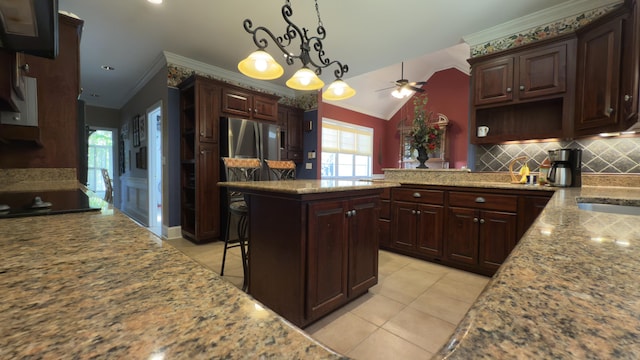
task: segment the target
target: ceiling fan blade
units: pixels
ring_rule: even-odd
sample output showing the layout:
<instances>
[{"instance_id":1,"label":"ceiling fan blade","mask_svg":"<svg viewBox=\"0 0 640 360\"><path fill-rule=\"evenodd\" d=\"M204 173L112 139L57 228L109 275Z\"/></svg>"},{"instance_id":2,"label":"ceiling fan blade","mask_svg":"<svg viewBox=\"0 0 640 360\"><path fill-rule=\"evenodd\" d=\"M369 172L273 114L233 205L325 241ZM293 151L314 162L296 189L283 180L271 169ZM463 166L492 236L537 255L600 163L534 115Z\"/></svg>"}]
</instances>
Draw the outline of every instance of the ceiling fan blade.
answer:
<instances>
[{"instance_id":1,"label":"ceiling fan blade","mask_svg":"<svg viewBox=\"0 0 640 360\"><path fill-rule=\"evenodd\" d=\"M377 92L383 91L395 88L397 86L392 86L390 87L384 88L376 90L374 91Z\"/></svg>"},{"instance_id":2,"label":"ceiling fan blade","mask_svg":"<svg viewBox=\"0 0 640 360\"><path fill-rule=\"evenodd\" d=\"M413 82L409 83L409 85L414 86L421 86L426 84L428 82L424 81L419 81L421 82Z\"/></svg>"},{"instance_id":3,"label":"ceiling fan blade","mask_svg":"<svg viewBox=\"0 0 640 360\"><path fill-rule=\"evenodd\" d=\"M406 86L413 91L422 93L422 92L426 91L424 89L416 87L409 85Z\"/></svg>"}]
</instances>

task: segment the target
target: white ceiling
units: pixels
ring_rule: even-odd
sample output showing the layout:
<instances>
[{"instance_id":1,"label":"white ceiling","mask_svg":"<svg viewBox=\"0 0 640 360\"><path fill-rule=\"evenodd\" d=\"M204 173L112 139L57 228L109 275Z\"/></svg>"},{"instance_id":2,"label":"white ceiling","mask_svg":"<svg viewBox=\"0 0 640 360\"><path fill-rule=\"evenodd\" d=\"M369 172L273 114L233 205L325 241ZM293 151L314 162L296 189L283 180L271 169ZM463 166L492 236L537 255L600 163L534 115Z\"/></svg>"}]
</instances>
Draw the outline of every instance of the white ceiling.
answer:
<instances>
[{"instance_id":1,"label":"white ceiling","mask_svg":"<svg viewBox=\"0 0 640 360\"><path fill-rule=\"evenodd\" d=\"M390 91L375 91L392 86L392 82L400 78L400 63L404 60L404 77L412 81L425 81L436 71L452 67L468 73L469 46L463 41L478 43L528 28L533 25L547 22L621 0L408 0L386 1L374 0L319 0L320 13L327 32L324 48L328 58L348 64L350 70L343 78L358 92L355 97L333 104L388 120L404 101L391 97ZM299 66L284 66L286 71L282 78L267 83L248 79L237 72L237 63L255 49L251 36L243 30L242 21L249 17L255 26L263 25L280 36L286 27L280 11L284 1L262 0L166 0L159 7L144 0L111 0L105 1L59 0L59 9L75 14L85 21L81 43L81 73L83 92L81 97L89 105L120 109L139 88L159 61L165 61L164 51L234 75L251 85L277 91L285 96L295 94L283 84ZM314 2L308 1L291 1L293 22L314 34L317 23ZM327 68L320 77L328 84L333 80L333 68ZM272 43L267 49L277 60L283 57ZM101 65L113 66L115 71L103 71Z\"/></svg>"}]
</instances>

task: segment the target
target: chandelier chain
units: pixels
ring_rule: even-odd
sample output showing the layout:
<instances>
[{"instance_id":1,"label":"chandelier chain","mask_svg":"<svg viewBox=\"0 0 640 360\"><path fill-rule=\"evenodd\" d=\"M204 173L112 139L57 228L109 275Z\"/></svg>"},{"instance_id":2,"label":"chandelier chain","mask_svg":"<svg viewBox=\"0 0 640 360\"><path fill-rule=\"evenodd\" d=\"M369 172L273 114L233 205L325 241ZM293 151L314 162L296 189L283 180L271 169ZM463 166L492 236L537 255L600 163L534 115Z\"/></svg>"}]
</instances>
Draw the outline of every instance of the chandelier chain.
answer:
<instances>
[{"instance_id":1,"label":"chandelier chain","mask_svg":"<svg viewBox=\"0 0 640 360\"><path fill-rule=\"evenodd\" d=\"M318 25L319 27L323 27L323 24L321 19L320 14L318 3L318 0L315 0L315 7L317 15L318 21Z\"/></svg>"}]
</instances>

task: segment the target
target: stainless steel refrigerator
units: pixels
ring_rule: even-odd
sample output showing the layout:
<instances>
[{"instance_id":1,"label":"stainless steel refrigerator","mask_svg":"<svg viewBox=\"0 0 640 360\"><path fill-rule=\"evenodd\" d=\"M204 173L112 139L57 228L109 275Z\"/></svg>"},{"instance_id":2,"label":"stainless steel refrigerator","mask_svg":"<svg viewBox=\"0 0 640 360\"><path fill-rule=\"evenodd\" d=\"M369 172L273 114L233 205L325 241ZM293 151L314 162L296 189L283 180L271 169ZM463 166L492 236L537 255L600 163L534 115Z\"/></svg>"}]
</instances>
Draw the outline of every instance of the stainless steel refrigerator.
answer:
<instances>
[{"instance_id":1,"label":"stainless steel refrigerator","mask_svg":"<svg viewBox=\"0 0 640 360\"><path fill-rule=\"evenodd\" d=\"M244 119L228 118L221 118L220 123L220 153L221 157L241 158L257 158L261 160L263 164L260 174L260 180L269 180L269 174L264 160L280 160L281 138L280 128L274 124L263 123ZM223 224L223 240L225 235L228 214L227 193L226 188L220 188L221 208L221 224ZM226 175L223 162L220 159L220 181L226 181ZM236 227L234 221L238 219L232 219L230 231L230 238L233 239L237 237L235 229Z\"/></svg>"}]
</instances>

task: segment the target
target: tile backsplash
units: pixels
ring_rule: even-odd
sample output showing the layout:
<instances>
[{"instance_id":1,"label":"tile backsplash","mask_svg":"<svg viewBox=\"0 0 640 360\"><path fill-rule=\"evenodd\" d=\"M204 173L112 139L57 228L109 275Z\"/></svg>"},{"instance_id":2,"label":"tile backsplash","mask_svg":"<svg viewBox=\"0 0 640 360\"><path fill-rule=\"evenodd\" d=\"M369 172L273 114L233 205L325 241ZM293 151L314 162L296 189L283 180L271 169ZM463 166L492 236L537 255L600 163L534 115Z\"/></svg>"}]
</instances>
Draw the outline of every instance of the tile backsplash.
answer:
<instances>
[{"instance_id":1,"label":"tile backsplash","mask_svg":"<svg viewBox=\"0 0 640 360\"><path fill-rule=\"evenodd\" d=\"M583 150L582 159L582 173L607 173L630 174L640 174L640 137L581 140L550 142L490 145L476 146L475 171L509 171L509 163L515 158L521 156L529 157L528 165L534 171L538 171L539 165L548 155L548 150L563 148L579 148Z\"/></svg>"}]
</instances>

